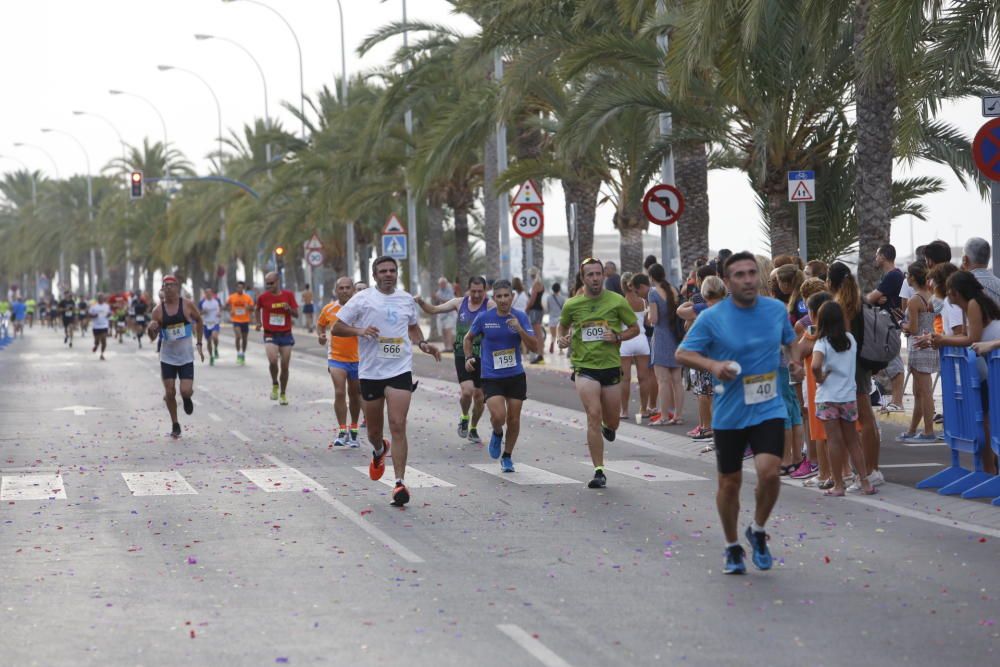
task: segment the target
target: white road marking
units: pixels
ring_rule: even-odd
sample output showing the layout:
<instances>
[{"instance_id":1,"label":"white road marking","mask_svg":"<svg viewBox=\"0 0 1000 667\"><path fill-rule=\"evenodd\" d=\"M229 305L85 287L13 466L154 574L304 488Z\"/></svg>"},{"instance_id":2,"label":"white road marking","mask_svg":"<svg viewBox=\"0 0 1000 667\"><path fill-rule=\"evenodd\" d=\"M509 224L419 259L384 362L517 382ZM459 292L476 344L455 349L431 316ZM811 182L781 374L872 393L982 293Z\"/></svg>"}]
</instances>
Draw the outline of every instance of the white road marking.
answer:
<instances>
[{"instance_id":1,"label":"white road marking","mask_svg":"<svg viewBox=\"0 0 1000 667\"><path fill-rule=\"evenodd\" d=\"M538 468L521 463L515 462L515 473L502 473L499 467L499 463L489 464L471 464L471 467L481 471L501 478L512 483L522 485L580 484L579 481Z\"/></svg>"},{"instance_id":2,"label":"white road marking","mask_svg":"<svg viewBox=\"0 0 1000 667\"><path fill-rule=\"evenodd\" d=\"M899 444L905 447L943 447L947 448L947 443L940 441L933 442L928 442L924 443L920 442L898 442L895 444Z\"/></svg>"},{"instance_id":3,"label":"white road marking","mask_svg":"<svg viewBox=\"0 0 1000 667\"><path fill-rule=\"evenodd\" d=\"M412 488L454 488L455 485L435 477L411 467L407 465L404 476L407 487ZM390 487L394 487L395 481L392 475L388 475L381 478L380 482ZM369 471L367 466L355 466L355 470L368 476Z\"/></svg>"},{"instance_id":4,"label":"white road marking","mask_svg":"<svg viewBox=\"0 0 1000 667\"><path fill-rule=\"evenodd\" d=\"M173 471L142 472L121 473L133 496L151 496L197 494L196 490L187 482L179 472Z\"/></svg>"},{"instance_id":5,"label":"white road marking","mask_svg":"<svg viewBox=\"0 0 1000 667\"><path fill-rule=\"evenodd\" d=\"M63 500L67 499L62 477L60 473L26 473L4 476L0 480L0 500L39 500L56 499Z\"/></svg>"},{"instance_id":6,"label":"white road marking","mask_svg":"<svg viewBox=\"0 0 1000 667\"><path fill-rule=\"evenodd\" d=\"M238 430L232 429L228 431L238 439L245 443L250 443L251 439Z\"/></svg>"},{"instance_id":7,"label":"white road marking","mask_svg":"<svg viewBox=\"0 0 1000 667\"><path fill-rule=\"evenodd\" d=\"M72 411L75 416L85 416L88 410L89 411L103 410L103 408L93 406L77 405L67 406L62 408L54 409L54 411Z\"/></svg>"},{"instance_id":8,"label":"white road marking","mask_svg":"<svg viewBox=\"0 0 1000 667\"><path fill-rule=\"evenodd\" d=\"M537 639L519 626L511 624L500 624L495 627L506 635L533 657L546 667L571 667L571 665Z\"/></svg>"},{"instance_id":9,"label":"white road marking","mask_svg":"<svg viewBox=\"0 0 1000 667\"><path fill-rule=\"evenodd\" d=\"M284 465L274 468L245 469L238 471L263 491L271 493L279 492L301 492L307 490L311 492L324 489L319 483L297 470Z\"/></svg>"},{"instance_id":10,"label":"white road marking","mask_svg":"<svg viewBox=\"0 0 1000 667\"><path fill-rule=\"evenodd\" d=\"M325 398L323 399L318 399L309 401L310 404L325 404L334 405L335 403L334 399Z\"/></svg>"},{"instance_id":11,"label":"white road marking","mask_svg":"<svg viewBox=\"0 0 1000 667\"><path fill-rule=\"evenodd\" d=\"M222 422L222 419L217 414L213 413L208 413L209 418L216 422Z\"/></svg>"},{"instance_id":12,"label":"white road marking","mask_svg":"<svg viewBox=\"0 0 1000 667\"><path fill-rule=\"evenodd\" d=\"M374 539L394 552L409 563L421 563L425 560L366 520L359 514L338 499L330 495L328 491L320 489L314 492L313 494L332 507L343 516L349 520ZM276 457L271 455L266 455L268 459L277 466L288 468L288 466Z\"/></svg>"},{"instance_id":13,"label":"white road marking","mask_svg":"<svg viewBox=\"0 0 1000 667\"><path fill-rule=\"evenodd\" d=\"M636 460L620 460L618 461L605 461L604 468L612 472L648 481L661 482L694 481L708 481L708 478L686 473ZM588 467L594 466L589 460L579 462Z\"/></svg>"},{"instance_id":14,"label":"white road marking","mask_svg":"<svg viewBox=\"0 0 1000 667\"><path fill-rule=\"evenodd\" d=\"M909 464L880 464L878 468L898 468L921 467L940 467L945 464L939 463L911 463Z\"/></svg>"}]
</instances>

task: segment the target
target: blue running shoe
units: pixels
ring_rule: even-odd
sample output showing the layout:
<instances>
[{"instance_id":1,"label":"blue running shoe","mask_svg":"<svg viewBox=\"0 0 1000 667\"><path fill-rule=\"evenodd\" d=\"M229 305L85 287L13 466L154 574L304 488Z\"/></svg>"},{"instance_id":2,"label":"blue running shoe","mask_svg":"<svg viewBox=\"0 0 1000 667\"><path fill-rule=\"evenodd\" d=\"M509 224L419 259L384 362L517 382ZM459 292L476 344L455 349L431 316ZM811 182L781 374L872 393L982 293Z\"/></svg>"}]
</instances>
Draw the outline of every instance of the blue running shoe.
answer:
<instances>
[{"instance_id":1,"label":"blue running shoe","mask_svg":"<svg viewBox=\"0 0 1000 667\"><path fill-rule=\"evenodd\" d=\"M511 473L515 472L514 466L512 460L510 456L503 456L500 460L501 472L506 473Z\"/></svg>"},{"instance_id":2,"label":"blue running shoe","mask_svg":"<svg viewBox=\"0 0 1000 667\"><path fill-rule=\"evenodd\" d=\"M723 569L723 573L728 575L741 574L746 574L746 566L744 561L745 553L743 548L737 544L726 549L725 554L725 561Z\"/></svg>"},{"instance_id":3,"label":"blue running shoe","mask_svg":"<svg viewBox=\"0 0 1000 667\"><path fill-rule=\"evenodd\" d=\"M773 560L767 545L767 535L763 532L754 532L749 525L745 531L745 536L752 549L752 555L751 559L756 568L762 570L770 570L773 564Z\"/></svg>"},{"instance_id":4,"label":"blue running shoe","mask_svg":"<svg viewBox=\"0 0 1000 667\"><path fill-rule=\"evenodd\" d=\"M503 433L500 434L493 432L490 439L488 447L489 455L494 459L499 458L501 454Z\"/></svg>"}]
</instances>

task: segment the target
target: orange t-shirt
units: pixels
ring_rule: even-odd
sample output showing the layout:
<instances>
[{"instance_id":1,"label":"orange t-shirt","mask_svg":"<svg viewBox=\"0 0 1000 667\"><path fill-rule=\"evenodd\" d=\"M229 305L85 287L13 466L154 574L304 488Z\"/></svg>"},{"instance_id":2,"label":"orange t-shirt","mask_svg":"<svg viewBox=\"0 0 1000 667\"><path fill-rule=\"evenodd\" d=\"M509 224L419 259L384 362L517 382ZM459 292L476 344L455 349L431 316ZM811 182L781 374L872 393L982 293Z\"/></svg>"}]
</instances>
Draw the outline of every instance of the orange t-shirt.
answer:
<instances>
[{"instance_id":1,"label":"orange t-shirt","mask_svg":"<svg viewBox=\"0 0 1000 667\"><path fill-rule=\"evenodd\" d=\"M233 293L229 297L227 302L230 308L230 317L232 322L237 323L249 323L254 305L253 299L246 293L241 294Z\"/></svg>"},{"instance_id":2,"label":"orange t-shirt","mask_svg":"<svg viewBox=\"0 0 1000 667\"><path fill-rule=\"evenodd\" d=\"M357 337L353 336L343 337L330 335L328 359L344 362L359 362L359 342ZM317 321L317 326L321 328L331 327L338 319L337 314L342 306L338 301L324 306Z\"/></svg>"}]
</instances>

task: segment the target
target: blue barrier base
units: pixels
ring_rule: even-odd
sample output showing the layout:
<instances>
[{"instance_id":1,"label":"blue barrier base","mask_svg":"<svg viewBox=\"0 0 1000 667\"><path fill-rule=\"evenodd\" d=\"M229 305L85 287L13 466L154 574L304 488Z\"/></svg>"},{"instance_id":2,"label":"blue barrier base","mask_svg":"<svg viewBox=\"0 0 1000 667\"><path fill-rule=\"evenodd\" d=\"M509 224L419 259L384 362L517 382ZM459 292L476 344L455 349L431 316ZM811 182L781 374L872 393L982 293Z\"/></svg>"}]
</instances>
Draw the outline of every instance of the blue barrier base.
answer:
<instances>
[{"instance_id":1,"label":"blue barrier base","mask_svg":"<svg viewBox=\"0 0 1000 667\"><path fill-rule=\"evenodd\" d=\"M1000 497L996 497L991 503L992 505L996 506L1000 506Z\"/></svg>"},{"instance_id":2,"label":"blue barrier base","mask_svg":"<svg viewBox=\"0 0 1000 667\"><path fill-rule=\"evenodd\" d=\"M939 489L938 493L942 495L956 495L961 494L976 486L981 484L993 478L989 473L978 471L969 474Z\"/></svg>"},{"instance_id":3,"label":"blue barrier base","mask_svg":"<svg viewBox=\"0 0 1000 667\"><path fill-rule=\"evenodd\" d=\"M969 489L961 494L962 498L968 499L977 498L1000 498L1000 477L987 474L988 478L981 483Z\"/></svg>"},{"instance_id":4,"label":"blue barrier base","mask_svg":"<svg viewBox=\"0 0 1000 667\"><path fill-rule=\"evenodd\" d=\"M930 489L944 487L968 475L972 472L957 465L953 465L917 483L915 488L922 489Z\"/></svg>"}]
</instances>

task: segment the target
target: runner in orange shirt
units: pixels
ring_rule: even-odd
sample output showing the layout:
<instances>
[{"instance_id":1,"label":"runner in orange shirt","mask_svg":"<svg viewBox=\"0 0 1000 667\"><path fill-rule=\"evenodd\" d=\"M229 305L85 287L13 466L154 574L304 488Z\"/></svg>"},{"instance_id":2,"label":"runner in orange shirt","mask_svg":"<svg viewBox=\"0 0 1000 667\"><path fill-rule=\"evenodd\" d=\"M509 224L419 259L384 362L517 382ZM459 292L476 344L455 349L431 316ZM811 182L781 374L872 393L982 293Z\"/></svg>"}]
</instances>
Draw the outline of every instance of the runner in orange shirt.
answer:
<instances>
[{"instance_id":1,"label":"runner in orange shirt","mask_svg":"<svg viewBox=\"0 0 1000 667\"><path fill-rule=\"evenodd\" d=\"M237 281L235 290L229 297L225 306L225 310L229 311L234 330L237 354L237 365L245 365L245 355L247 344L250 320L254 305L254 299L245 293L245 285L244 281Z\"/></svg>"},{"instance_id":2,"label":"runner in orange shirt","mask_svg":"<svg viewBox=\"0 0 1000 667\"><path fill-rule=\"evenodd\" d=\"M358 419L361 408L360 383L358 374L359 360L359 346L357 337L331 336L329 340L328 369L335 388L335 401L334 406L339 426L338 434L333 444L339 447L346 446L358 448ZM336 321L338 311L348 302L355 292L354 283L350 277L341 277L335 283L336 300L332 301L323 308L316 323L319 344L327 345L327 327L331 328ZM349 401L351 419L349 429L347 422L348 407L346 397Z\"/></svg>"}]
</instances>

